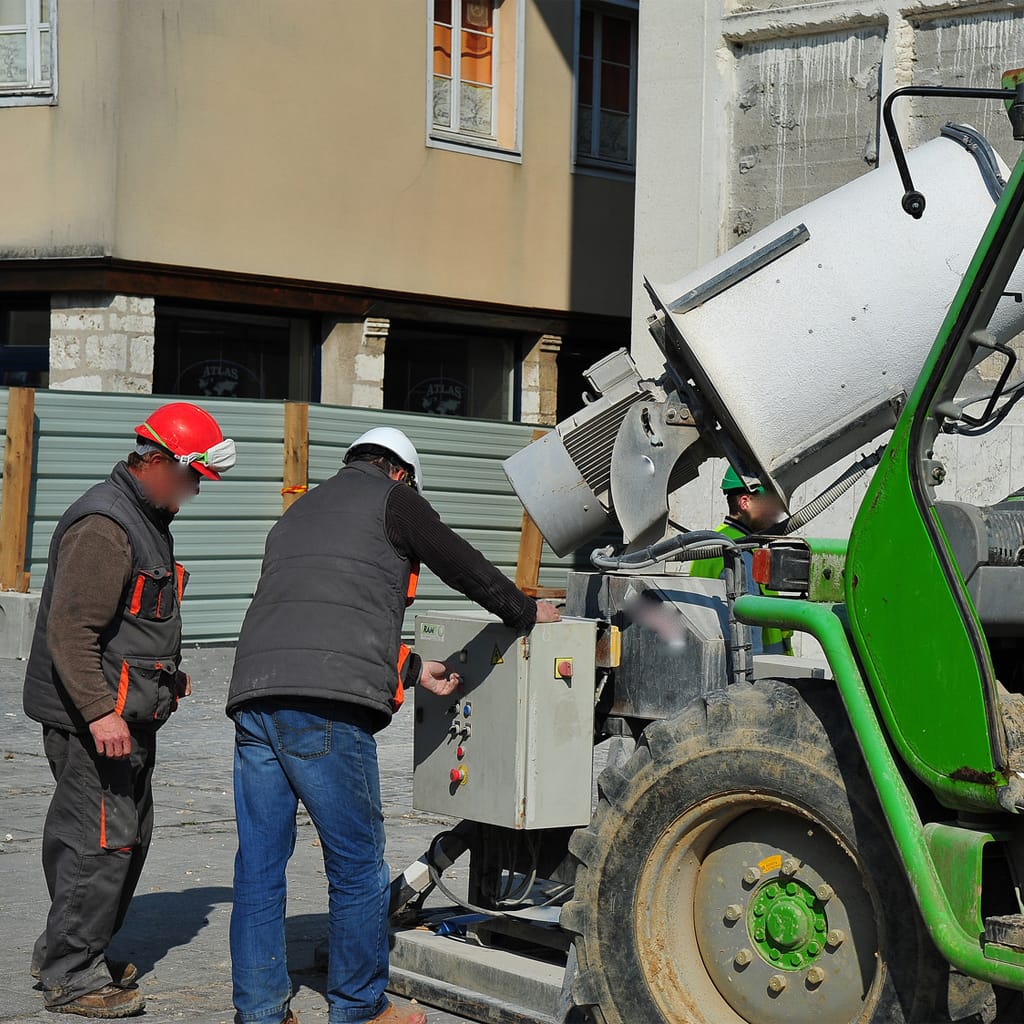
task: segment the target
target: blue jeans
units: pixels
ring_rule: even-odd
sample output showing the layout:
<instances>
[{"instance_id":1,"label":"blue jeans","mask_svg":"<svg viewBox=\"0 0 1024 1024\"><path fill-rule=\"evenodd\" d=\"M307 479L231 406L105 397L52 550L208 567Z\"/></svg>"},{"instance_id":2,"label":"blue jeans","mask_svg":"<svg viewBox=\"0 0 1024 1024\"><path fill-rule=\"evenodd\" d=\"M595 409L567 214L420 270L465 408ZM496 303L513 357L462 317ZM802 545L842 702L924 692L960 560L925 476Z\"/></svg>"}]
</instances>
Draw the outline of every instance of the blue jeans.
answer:
<instances>
[{"instance_id":1,"label":"blue jeans","mask_svg":"<svg viewBox=\"0 0 1024 1024\"><path fill-rule=\"evenodd\" d=\"M251 702L235 711L234 791L239 845L236 857L230 935L234 1005L242 1022L280 1023L287 1013L292 992L287 966L285 934L286 866L295 846L297 801L302 801L319 834L329 886L329 963L327 991L330 1024L364 1024L387 1008L389 871L384 859L385 840L376 749L370 713L352 705L327 703L291 704L269 700Z\"/></svg>"}]
</instances>

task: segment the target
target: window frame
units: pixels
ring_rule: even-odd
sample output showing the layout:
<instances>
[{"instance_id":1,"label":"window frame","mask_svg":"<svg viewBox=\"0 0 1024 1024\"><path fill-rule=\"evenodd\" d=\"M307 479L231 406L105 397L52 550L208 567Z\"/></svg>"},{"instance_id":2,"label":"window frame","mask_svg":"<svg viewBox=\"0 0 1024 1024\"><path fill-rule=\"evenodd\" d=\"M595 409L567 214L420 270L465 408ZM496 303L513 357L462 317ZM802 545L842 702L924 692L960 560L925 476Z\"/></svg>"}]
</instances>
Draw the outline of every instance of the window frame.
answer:
<instances>
[{"instance_id":1,"label":"window frame","mask_svg":"<svg viewBox=\"0 0 1024 1024\"><path fill-rule=\"evenodd\" d=\"M504 0L503 4L495 3L493 10L492 123L497 127L503 102L512 102L514 106L512 120L514 137L510 145L504 145L497 139L460 131L456 128L440 128L433 123L433 91L434 1L426 0L426 86L425 121L427 147L518 163L522 162L523 69L526 13L530 5L522 0ZM516 7L514 47L514 81L511 85L511 101L508 97L510 85L501 78L502 6L515 3ZM461 0L452 0L453 19L452 28L452 84L457 82L456 46L461 47ZM457 108L457 88L451 88L453 110Z\"/></svg>"},{"instance_id":2,"label":"window frame","mask_svg":"<svg viewBox=\"0 0 1024 1024\"><path fill-rule=\"evenodd\" d=\"M636 171L637 127L637 103L639 8L638 0L578 0L575 4L574 31L572 133L572 172L624 180L634 180ZM595 155L593 150L600 145L600 70L602 61L596 51L593 58L591 153L581 153L578 148L580 59L582 15L584 8L602 20L605 15L628 18L631 28L630 48L631 52L629 109L628 114L630 159L627 163Z\"/></svg>"},{"instance_id":3,"label":"window frame","mask_svg":"<svg viewBox=\"0 0 1024 1024\"><path fill-rule=\"evenodd\" d=\"M56 105L58 88L57 36L58 32L58 0L49 0L49 22L39 21L39 0L24 0L26 12L26 21L16 26L10 25L0 25L0 35L19 34L23 29L27 38L26 68L28 83L24 85L8 86L0 85L0 107L9 107L43 105ZM50 42L50 79L45 85L39 80L36 62L40 44L39 35L44 30L49 32Z\"/></svg>"}]
</instances>

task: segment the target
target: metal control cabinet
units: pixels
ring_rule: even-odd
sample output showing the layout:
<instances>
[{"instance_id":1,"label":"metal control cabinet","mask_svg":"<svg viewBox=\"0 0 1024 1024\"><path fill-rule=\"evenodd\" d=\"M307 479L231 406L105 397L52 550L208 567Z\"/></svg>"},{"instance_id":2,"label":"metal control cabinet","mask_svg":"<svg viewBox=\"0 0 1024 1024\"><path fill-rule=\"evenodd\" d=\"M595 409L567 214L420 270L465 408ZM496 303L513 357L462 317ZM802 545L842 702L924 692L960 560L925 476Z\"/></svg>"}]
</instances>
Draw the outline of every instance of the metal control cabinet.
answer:
<instances>
[{"instance_id":1,"label":"metal control cabinet","mask_svg":"<svg viewBox=\"0 0 1024 1024\"><path fill-rule=\"evenodd\" d=\"M538 625L523 635L481 611L416 615L416 652L426 660L441 661L460 674L462 689L449 697L438 697L418 687L415 691L414 758L414 808L468 820L521 830L584 825L591 820L595 675L596 622L577 618Z\"/></svg>"}]
</instances>

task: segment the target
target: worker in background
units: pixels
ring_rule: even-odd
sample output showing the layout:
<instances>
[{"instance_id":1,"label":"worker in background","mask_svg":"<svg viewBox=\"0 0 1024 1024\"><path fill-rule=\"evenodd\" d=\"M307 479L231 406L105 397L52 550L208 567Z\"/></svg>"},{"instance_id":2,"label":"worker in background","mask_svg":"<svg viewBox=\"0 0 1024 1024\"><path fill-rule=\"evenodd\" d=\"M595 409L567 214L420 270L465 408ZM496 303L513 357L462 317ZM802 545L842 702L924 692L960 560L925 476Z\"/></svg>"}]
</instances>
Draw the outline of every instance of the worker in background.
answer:
<instances>
[{"instance_id":1,"label":"worker in background","mask_svg":"<svg viewBox=\"0 0 1024 1024\"><path fill-rule=\"evenodd\" d=\"M447 527L422 494L424 482L419 456L406 434L391 428L375 428L353 442L338 473L293 504L269 533L259 585L242 627L226 704L236 728L234 785L238 839L230 933L234 1002L241 1024L294 1024L285 945L286 866L295 843L297 802L302 801L319 834L329 886L329 962L326 994L331 1024L426 1024L420 1009L397 1009L387 1000L389 878L374 733L386 726L413 682L442 697L454 691L459 679L440 663L425 662L401 648L402 623L422 561L443 581L520 631L560 617L554 605L530 599L474 548Z\"/></svg>"},{"instance_id":2,"label":"worker in background","mask_svg":"<svg viewBox=\"0 0 1024 1024\"><path fill-rule=\"evenodd\" d=\"M735 470L730 465L720 485L728 504L728 515L715 531L735 540L765 531L774 526L785 516L785 506L775 494L767 492L762 485L749 491ZM760 630L763 654L792 654L792 631L765 627ZM691 563L690 576L714 579L721 578L724 570L724 558L701 559ZM749 558L746 575L748 588L756 586L750 577ZM761 593L769 593L762 588Z\"/></svg>"},{"instance_id":3,"label":"worker in background","mask_svg":"<svg viewBox=\"0 0 1024 1024\"><path fill-rule=\"evenodd\" d=\"M103 481L90 489L64 512L53 534L24 687L26 715L43 725L43 745L55 782L42 839L42 863L51 901L46 927L33 949L31 973L41 980L47 1010L100 1018L133 1017L144 1009L135 965L106 959L106 949L123 922L147 856L153 826L152 781L157 731L191 689L188 677L180 671L181 600L188 574L175 560L170 525L181 505L199 492L201 479L215 480L235 463L235 446L208 412L184 402L161 406L135 429L136 447Z\"/></svg>"}]
</instances>

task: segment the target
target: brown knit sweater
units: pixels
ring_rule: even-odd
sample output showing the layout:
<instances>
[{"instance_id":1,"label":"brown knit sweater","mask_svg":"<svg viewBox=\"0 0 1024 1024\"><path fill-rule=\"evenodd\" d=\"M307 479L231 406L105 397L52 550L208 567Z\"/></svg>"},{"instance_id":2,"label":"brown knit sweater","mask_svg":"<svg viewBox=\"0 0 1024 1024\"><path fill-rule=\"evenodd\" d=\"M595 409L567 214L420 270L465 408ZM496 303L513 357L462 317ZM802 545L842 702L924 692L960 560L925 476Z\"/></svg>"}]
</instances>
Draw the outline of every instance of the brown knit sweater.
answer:
<instances>
[{"instance_id":1,"label":"brown knit sweater","mask_svg":"<svg viewBox=\"0 0 1024 1024\"><path fill-rule=\"evenodd\" d=\"M100 638L105 629L119 616L124 593L131 576L132 556L127 535L121 527L106 516L95 514L85 517L68 529L60 544L48 623L47 639L55 668L70 697L88 723L114 711L115 701L102 672Z\"/></svg>"}]
</instances>

